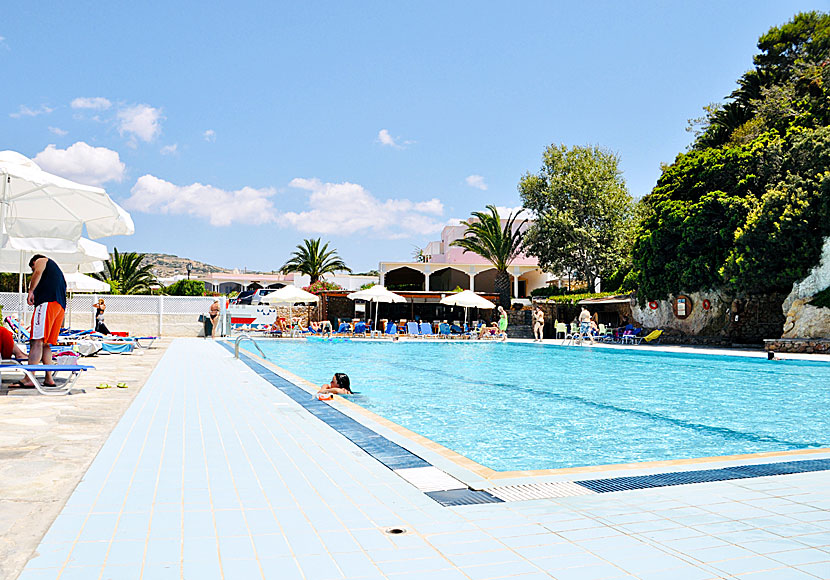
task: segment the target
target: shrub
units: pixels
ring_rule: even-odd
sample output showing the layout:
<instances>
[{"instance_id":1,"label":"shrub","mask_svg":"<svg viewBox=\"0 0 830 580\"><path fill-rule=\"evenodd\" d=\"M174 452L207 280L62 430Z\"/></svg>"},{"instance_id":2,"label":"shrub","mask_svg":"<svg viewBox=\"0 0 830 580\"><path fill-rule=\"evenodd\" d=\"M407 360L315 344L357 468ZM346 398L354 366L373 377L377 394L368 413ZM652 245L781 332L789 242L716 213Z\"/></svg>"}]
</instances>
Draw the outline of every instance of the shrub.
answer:
<instances>
[{"instance_id":1,"label":"shrub","mask_svg":"<svg viewBox=\"0 0 830 580\"><path fill-rule=\"evenodd\" d=\"M331 291L344 290L341 286L321 279L314 283L302 289L313 294L320 294L326 291Z\"/></svg>"},{"instance_id":2,"label":"shrub","mask_svg":"<svg viewBox=\"0 0 830 580\"><path fill-rule=\"evenodd\" d=\"M182 279L164 288L164 294L174 296L205 296L205 286L203 281Z\"/></svg>"}]
</instances>

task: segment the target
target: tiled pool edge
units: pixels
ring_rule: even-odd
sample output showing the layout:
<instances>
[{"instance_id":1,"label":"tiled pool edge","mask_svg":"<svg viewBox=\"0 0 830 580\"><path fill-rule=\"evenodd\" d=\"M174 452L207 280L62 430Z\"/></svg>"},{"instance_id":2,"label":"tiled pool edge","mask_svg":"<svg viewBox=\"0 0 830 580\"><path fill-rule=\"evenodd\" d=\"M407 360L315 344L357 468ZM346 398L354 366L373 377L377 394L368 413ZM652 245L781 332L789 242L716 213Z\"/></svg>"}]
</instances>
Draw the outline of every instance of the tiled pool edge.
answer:
<instances>
[{"instance_id":1,"label":"tiled pool edge","mask_svg":"<svg viewBox=\"0 0 830 580\"><path fill-rule=\"evenodd\" d=\"M830 459L807 460L733 466L720 468L604 478L566 482L585 490L581 492L571 489L564 493L554 484L515 485L476 490L459 481L465 488L422 491L441 505L448 506L468 505L572 495L584 495L691 484L830 470ZM240 357L255 373L351 441L372 457L414 485L419 487L397 470L437 469L425 459L393 442L339 410L313 397L306 391L262 364L246 353L241 351ZM222 346L233 353L231 345L223 341ZM536 488L525 494L521 488Z\"/></svg>"}]
</instances>

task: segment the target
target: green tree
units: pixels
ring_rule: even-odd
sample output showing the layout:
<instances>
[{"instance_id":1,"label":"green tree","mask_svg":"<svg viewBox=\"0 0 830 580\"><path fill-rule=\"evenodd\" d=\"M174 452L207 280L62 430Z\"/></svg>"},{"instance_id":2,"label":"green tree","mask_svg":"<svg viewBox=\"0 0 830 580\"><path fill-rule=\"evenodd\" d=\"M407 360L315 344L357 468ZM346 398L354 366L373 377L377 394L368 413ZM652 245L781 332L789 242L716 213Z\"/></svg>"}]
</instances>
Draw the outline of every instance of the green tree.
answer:
<instances>
[{"instance_id":1,"label":"green tree","mask_svg":"<svg viewBox=\"0 0 830 580\"><path fill-rule=\"evenodd\" d=\"M518 188L525 207L534 213L535 221L528 230L525 243L530 254L537 256L543 269L556 272L575 271L588 283L590 291L594 289L597 279L615 272L628 255L633 204L618 167L619 159L616 154L595 146L579 146L551 145L544 151L542 169L536 174L526 173L519 183Z\"/></svg>"},{"instance_id":2,"label":"green tree","mask_svg":"<svg viewBox=\"0 0 830 580\"><path fill-rule=\"evenodd\" d=\"M321 245L321 239L305 239L291 255L289 259L282 267L280 271L285 274L292 272L299 272L310 276L312 285L319 280L323 274L339 271L352 272L334 249L328 250L328 243Z\"/></svg>"},{"instance_id":3,"label":"green tree","mask_svg":"<svg viewBox=\"0 0 830 580\"><path fill-rule=\"evenodd\" d=\"M132 252L120 253L115 247L110 259L104 262L104 272L92 274L98 279L109 283L113 294L148 294L151 290L150 286L157 283L155 276L151 272L152 264L143 264L145 254Z\"/></svg>"},{"instance_id":4,"label":"green tree","mask_svg":"<svg viewBox=\"0 0 830 580\"><path fill-rule=\"evenodd\" d=\"M524 234L523 230L527 220L522 221L519 226L514 227L517 218L521 211L515 214L511 213L505 221L504 227L496 206L489 205L485 208L490 212L472 212L474 219L471 224L462 220L461 225L466 226L465 237L452 242L451 245L463 248L465 252L474 252L489 261L497 271L495 282L495 289L499 296L501 305L509 308L511 294L510 277L507 271L509 266L522 250Z\"/></svg>"}]
</instances>

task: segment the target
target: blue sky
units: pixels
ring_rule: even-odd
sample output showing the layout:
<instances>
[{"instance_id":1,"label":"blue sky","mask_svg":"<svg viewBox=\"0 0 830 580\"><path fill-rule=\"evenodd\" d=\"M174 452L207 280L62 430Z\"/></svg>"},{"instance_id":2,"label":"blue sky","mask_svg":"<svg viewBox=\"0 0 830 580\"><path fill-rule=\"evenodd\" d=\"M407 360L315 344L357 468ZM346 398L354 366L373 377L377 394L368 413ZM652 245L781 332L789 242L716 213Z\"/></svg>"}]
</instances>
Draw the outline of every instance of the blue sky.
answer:
<instances>
[{"instance_id":1,"label":"blue sky","mask_svg":"<svg viewBox=\"0 0 830 580\"><path fill-rule=\"evenodd\" d=\"M416 247L438 238L441 226L491 203L506 208L520 206L516 185L525 171L537 172L544 148L552 143L601 145L618 153L630 194L642 197L655 185L661 162L669 162L691 142L685 120L699 116L704 105L724 98L751 64L758 36L801 11L827 8L824 2L774 1L716 2L240 2L53 2L21 3L0 20L0 59L5 85L0 94L0 149L13 149L37 160L47 170L103 187L132 213L137 228L135 236L100 240L123 251L166 252L231 268L278 269L304 237L328 239L355 272L375 268L379 260L407 260Z\"/></svg>"}]
</instances>

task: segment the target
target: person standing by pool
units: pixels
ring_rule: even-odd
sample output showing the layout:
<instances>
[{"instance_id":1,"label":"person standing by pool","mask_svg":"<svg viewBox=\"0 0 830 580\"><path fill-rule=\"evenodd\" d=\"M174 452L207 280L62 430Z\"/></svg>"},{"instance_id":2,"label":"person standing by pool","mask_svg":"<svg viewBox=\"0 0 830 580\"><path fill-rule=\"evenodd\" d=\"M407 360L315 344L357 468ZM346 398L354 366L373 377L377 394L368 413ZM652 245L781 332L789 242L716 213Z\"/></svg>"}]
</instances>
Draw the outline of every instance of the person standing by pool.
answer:
<instances>
[{"instance_id":1,"label":"person standing by pool","mask_svg":"<svg viewBox=\"0 0 830 580\"><path fill-rule=\"evenodd\" d=\"M591 315L589 311L583 306L579 316L580 329L579 334L590 339L592 343L595 342L591 333Z\"/></svg>"},{"instance_id":2,"label":"person standing by pool","mask_svg":"<svg viewBox=\"0 0 830 580\"><path fill-rule=\"evenodd\" d=\"M508 318L507 314L504 308L499 304L498 309L500 318L498 324L501 340L506 340L507 336Z\"/></svg>"},{"instance_id":3,"label":"person standing by pool","mask_svg":"<svg viewBox=\"0 0 830 580\"><path fill-rule=\"evenodd\" d=\"M533 314L533 322L534 342L542 342L543 337L544 321L544 313L541 308L535 304Z\"/></svg>"},{"instance_id":4,"label":"person standing by pool","mask_svg":"<svg viewBox=\"0 0 830 580\"><path fill-rule=\"evenodd\" d=\"M36 254L28 261L32 272L27 300L28 304L35 307L32 319L29 357L28 361L30 365L42 364L47 365L53 364L51 346L57 344L66 306L66 283L63 273L54 261L40 254ZM51 386L55 384L51 373L47 370L44 385ZM31 382L25 379L20 383L24 386L33 386Z\"/></svg>"},{"instance_id":5,"label":"person standing by pool","mask_svg":"<svg viewBox=\"0 0 830 580\"><path fill-rule=\"evenodd\" d=\"M109 335L110 333L104 322L104 314L106 307L105 302L102 297L97 303L93 303L93 307L94 307L96 311L95 316L95 331L105 335Z\"/></svg>"}]
</instances>

